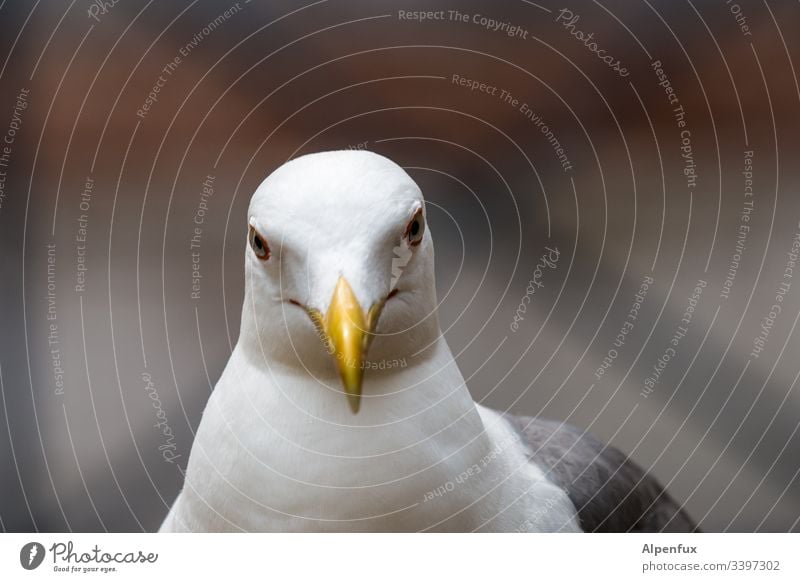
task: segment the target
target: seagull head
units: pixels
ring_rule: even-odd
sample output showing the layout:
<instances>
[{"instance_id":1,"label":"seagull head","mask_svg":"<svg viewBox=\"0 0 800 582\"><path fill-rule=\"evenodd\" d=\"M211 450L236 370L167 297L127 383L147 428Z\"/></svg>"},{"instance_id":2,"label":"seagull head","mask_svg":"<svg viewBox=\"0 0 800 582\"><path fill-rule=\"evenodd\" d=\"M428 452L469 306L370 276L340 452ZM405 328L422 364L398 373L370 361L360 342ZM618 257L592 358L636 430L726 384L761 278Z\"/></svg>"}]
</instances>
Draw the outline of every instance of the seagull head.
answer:
<instances>
[{"instance_id":1,"label":"seagull head","mask_svg":"<svg viewBox=\"0 0 800 582\"><path fill-rule=\"evenodd\" d=\"M304 368L303 372L334 369L353 412L359 411L365 368L378 367L375 355L393 362L411 355L417 347L438 337L432 242L426 223L426 209L420 188L400 166L373 152L352 150L315 153L289 161L270 174L253 195L248 211L246 263L246 293L242 324L242 333L257 340L261 352L268 360Z\"/></svg>"}]
</instances>

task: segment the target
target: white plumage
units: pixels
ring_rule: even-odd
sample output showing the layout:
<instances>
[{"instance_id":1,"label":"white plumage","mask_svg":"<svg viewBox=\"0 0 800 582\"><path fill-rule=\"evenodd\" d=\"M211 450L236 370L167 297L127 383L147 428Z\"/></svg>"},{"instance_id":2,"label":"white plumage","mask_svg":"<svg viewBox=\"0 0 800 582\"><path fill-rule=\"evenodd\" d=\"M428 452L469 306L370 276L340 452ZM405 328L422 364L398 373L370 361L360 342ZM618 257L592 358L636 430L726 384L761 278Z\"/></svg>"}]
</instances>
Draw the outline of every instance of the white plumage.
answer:
<instances>
[{"instance_id":1,"label":"white plumage","mask_svg":"<svg viewBox=\"0 0 800 582\"><path fill-rule=\"evenodd\" d=\"M438 326L434 281L433 246L430 231L409 221L424 219L422 194L406 172L388 159L370 152L339 151L308 155L286 163L266 179L252 197L248 218L252 233L246 253L246 288L239 341L206 407L189 460L184 487L160 530L165 531L446 531L578 530L575 509L564 491L544 477L542 471L528 461L518 433L496 413L474 403ZM366 358L363 401L356 415L342 395L342 385L349 386L337 343L326 343L332 298L342 278L366 313L370 307L384 305ZM358 395L350 394L356 407Z\"/></svg>"}]
</instances>

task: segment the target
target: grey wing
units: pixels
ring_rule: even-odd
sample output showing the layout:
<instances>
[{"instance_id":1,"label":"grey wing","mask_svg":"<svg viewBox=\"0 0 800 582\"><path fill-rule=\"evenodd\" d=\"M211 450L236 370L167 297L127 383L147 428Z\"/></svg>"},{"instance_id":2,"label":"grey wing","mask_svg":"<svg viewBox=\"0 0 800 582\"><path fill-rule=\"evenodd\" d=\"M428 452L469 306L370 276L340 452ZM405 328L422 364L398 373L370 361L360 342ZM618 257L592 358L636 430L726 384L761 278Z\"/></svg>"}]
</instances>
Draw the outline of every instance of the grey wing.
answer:
<instances>
[{"instance_id":1,"label":"grey wing","mask_svg":"<svg viewBox=\"0 0 800 582\"><path fill-rule=\"evenodd\" d=\"M549 479L567 491L578 512L581 526L584 531L621 532L629 531L648 532L688 532L699 531L698 527L653 477L648 475L619 450L606 445L575 427L557 422L534 418L505 415L527 446L530 460L543 470Z\"/></svg>"}]
</instances>

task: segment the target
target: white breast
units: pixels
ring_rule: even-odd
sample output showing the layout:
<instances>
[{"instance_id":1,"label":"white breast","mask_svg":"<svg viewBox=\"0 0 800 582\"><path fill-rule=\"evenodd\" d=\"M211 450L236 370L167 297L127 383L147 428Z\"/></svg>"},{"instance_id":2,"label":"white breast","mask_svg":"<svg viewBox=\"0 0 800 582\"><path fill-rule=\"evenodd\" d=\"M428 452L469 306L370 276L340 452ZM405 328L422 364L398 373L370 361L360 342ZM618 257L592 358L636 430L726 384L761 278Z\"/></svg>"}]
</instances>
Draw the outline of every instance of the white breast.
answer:
<instances>
[{"instance_id":1,"label":"white breast","mask_svg":"<svg viewBox=\"0 0 800 582\"><path fill-rule=\"evenodd\" d=\"M261 371L235 352L205 410L189 462L185 487L161 530L226 531L555 531L579 531L573 506L564 492L548 481L534 465L528 463L515 433L497 413L474 404L443 340L430 357L406 368L367 374L366 383L369 389L360 413L352 416L332 377L328 388L306 377L300 382L284 370Z\"/></svg>"}]
</instances>

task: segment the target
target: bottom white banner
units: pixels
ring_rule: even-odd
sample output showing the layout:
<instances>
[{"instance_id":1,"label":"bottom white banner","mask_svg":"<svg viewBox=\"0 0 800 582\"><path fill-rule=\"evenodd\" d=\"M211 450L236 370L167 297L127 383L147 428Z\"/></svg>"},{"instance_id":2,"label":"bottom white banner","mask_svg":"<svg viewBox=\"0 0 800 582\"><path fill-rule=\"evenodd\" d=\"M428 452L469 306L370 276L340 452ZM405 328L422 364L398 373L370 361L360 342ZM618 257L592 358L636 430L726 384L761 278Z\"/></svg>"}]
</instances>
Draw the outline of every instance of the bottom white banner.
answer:
<instances>
[{"instance_id":1,"label":"bottom white banner","mask_svg":"<svg viewBox=\"0 0 800 582\"><path fill-rule=\"evenodd\" d=\"M487 580L495 582L501 578L539 580L543 577L560 577L565 580L602 577L620 581L653 579L668 580L800 580L798 561L800 537L794 534L353 534L6 534L0 535L0 581L52 579L167 580L191 577L206 580L227 576L237 580L257 574L260 580L408 581L411 575L423 580Z\"/></svg>"}]
</instances>

